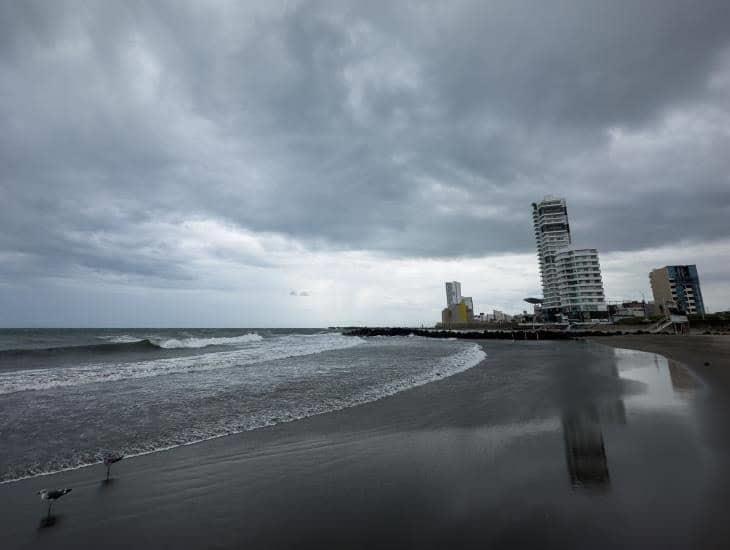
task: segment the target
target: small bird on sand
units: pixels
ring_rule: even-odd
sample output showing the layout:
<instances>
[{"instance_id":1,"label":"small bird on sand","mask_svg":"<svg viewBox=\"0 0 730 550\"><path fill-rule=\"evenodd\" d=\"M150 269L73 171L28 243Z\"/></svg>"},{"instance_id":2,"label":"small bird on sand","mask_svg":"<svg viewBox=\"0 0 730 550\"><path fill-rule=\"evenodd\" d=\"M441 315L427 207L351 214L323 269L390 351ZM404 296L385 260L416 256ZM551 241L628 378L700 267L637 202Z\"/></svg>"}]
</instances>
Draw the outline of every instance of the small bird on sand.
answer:
<instances>
[{"instance_id":1,"label":"small bird on sand","mask_svg":"<svg viewBox=\"0 0 730 550\"><path fill-rule=\"evenodd\" d=\"M109 480L111 465L115 463L120 461L124 458L124 454L109 454L104 457L103 462L107 469L107 473L106 480Z\"/></svg>"},{"instance_id":2,"label":"small bird on sand","mask_svg":"<svg viewBox=\"0 0 730 550\"><path fill-rule=\"evenodd\" d=\"M51 510L53 502L72 491L72 488L64 488L62 489L43 489L38 492L42 500L48 500L49 502L47 521L51 519Z\"/></svg>"}]
</instances>

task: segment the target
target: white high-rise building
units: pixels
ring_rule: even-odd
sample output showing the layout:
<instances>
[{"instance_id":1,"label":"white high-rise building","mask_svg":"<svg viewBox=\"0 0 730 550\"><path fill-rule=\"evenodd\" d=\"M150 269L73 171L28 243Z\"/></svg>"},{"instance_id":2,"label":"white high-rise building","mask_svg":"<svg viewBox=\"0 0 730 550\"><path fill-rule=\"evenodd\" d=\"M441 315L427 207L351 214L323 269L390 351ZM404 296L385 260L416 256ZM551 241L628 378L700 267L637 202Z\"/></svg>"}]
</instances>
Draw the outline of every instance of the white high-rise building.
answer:
<instances>
[{"instance_id":1,"label":"white high-rise building","mask_svg":"<svg viewBox=\"0 0 730 550\"><path fill-rule=\"evenodd\" d=\"M605 317L607 311L597 250L590 248L571 248L571 238L565 199L552 197L547 197L539 203L533 203L533 223L537 245L544 300L542 307L543 314L548 318L556 319L561 316L565 318L580 319L595 317Z\"/></svg>"},{"instance_id":2,"label":"white high-rise building","mask_svg":"<svg viewBox=\"0 0 730 550\"><path fill-rule=\"evenodd\" d=\"M447 303L447 307L455 306L460 303L462 299L461 292L461 283L456 281L448 282L445 283Z\"/></svg>"},{"instance_id":3,"label":"white high-rise building","mask_svg":"<svg viewBox=\"0 0 730 550\"><path fill-rule=\"evenodd\" d=\"M533 203L533 222L538 254L539 264L543 290L543 312L555 314L560 310L560 300L555 262L555 256L558 251L569 246L571 242L570 231L565 200L547 196L539 203Z\"/></svg>"},{"instance_id":4,"label":"white high-rise building","mask_svg":"<svg viewBox=\"0 0 730 550\"><path fill-rule=\"evenodd\" d=\"M597 312L607 312L597 249L575 249L569 248L560 251L555 255L556 279L559 294L562 314L570 318L596 317Z\"/></svg>"}]
</instances>

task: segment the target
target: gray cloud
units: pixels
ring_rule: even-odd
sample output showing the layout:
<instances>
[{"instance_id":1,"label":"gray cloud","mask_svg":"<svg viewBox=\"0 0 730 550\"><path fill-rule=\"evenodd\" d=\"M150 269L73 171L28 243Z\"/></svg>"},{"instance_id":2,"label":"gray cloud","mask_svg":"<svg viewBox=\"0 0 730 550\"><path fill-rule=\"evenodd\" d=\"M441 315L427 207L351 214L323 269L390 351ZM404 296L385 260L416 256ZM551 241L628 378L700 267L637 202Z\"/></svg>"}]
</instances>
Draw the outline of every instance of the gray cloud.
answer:
<instances>
[{"instance_id":1,"label":"gray cloud","mask_svg":"<svg viewBox=\"0 0 730 550\"><path fill-rule=\"evenodd\" d=\"M212 220L245 232L293 238L308 250L369 250L394 256L431 257L479 256L533 250L529 203L550 192L568 197L573 230L603 251L638 250L673 242L729 238L730 193L727 125L730 121L730 5L725 1L509 2L392 3L328 2L202 5L177 2L136 3L8 2L0 4L0 193L0 254L9 259L0 269L4 282L53 273L75 277L80 269L186 285L202 276L192 266L195 255L176 232L187 220ZM256 267L279 265L263 250L211 242L205 254Z\"/></svg>"}]
</instances>

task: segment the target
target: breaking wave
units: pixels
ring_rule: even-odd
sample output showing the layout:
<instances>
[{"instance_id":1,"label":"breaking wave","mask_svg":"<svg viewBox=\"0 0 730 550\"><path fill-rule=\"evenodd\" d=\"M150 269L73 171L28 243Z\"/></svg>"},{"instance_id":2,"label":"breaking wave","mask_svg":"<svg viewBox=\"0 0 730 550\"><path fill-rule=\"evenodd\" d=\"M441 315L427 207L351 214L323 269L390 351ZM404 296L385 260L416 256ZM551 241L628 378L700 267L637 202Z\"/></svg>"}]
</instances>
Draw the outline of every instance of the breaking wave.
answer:
<instances>
[{"instance_id":1,"label":"breaking wave","mask_svg":"<svg viewBox=\"0 0 730 550\"><path fill-rule=\"evenodd\" d=\"M195 337L179 339L149 340L155 345L161 348L166 349L193 348L202 348L212 346L225 346L245 344L253 342L258 342L265 339L256 333L249 333L240 336L230 337L196 338Z\"/></svg>"},{"instance_id":2,"label":"breaking wave","mask_svg":"<svg viewBox=\"0 0 730 550\"><path fill-rule=\"evenodd\" d=\"M182 417L176 430L162 431L158 437L141 438L132 425L128 427L128 435L124 436L125 424L137 415L137 403L128 404L121 395L118 405L104 408L97 412L103 416L110 407L114 411L112 419L98 418L95 411L86 424L92 437L97 429L104 434L108 423L122 414L126 420L120 423L122 436L113 449L130 457L169 449L352 407L384 398L465 371L479 364L487 356L481 346L473 344L444 348L445 342L429 342L435 352L449 354L432 358L426 353L419 354L418 343L409 338L367 341L360 338L329 334L317 345L333 350L334 339L343 347L354 347L348 366L344 355L303 363L283 363L257 367L257 371L241 375L254 380L250 389L240 385L232 394L216 394L216 415L203 415L204 410L196 410L190 418ZM93 436L84 452L74 448L49 450L49 456L37 457L34 453L31 460L16 458L5 473L0 473L0 484L18 480L97 464L104 454ZM298 342L320 340L311 336L298 335L271 339L286 347ZM216 373L213 386L219 387L219 381L235 382L236 375ZM158 404L158 395L167 395L171 390L162 386L147 397ZM191 407L184 405L181 410L190 415ZM226 355L234 352L220 352L212 355ZM69 421L61 414L59 418L63 423ZM177 398L184 398L188 392L184 392ZM199 381L189 382L197 387ZM79 423L74 421L72 429Z\"/></svg>"},{"instance_id":3,"label":"breaking wave","mask_svg":"<svg viewBox=\"0 0 730 550\"><path fill-rule=\"evenodd\" d=\"M139 361L94 363L80 366L31 369L0 373L0 395L23 391L40 390L94 383L112 382L127 379L146 378L165 375L214 370L233 366L238 367L291 357L296 357L356 346L363 342L362 338L344 336L338 333L324 334L314 337L307 335L294 335L265 339L254 333L237 337L200 339L196 338L172 341L166 340L157 345L149 340L125 344L106 344L95 347L114 346L137 346L141 349L148 347L171 349L182 347L204 347L218 345L210 341L220 341L255 344L213 353L179 357L164 357ZM30 353L36 353L43 350L35 350Z\"/></svg>"},{"instance_id":4,"label":"breaking wave","mask_svg":"<svg viewBox=\"0 0 730 550\"><path fill-rule=\"evenodd\" d=\"M234 346L248 344L263 341L263 337L256 333L248 333L239 336L202 338L191 337L187 338L160 338L154 337L142 338L126 335L98 338L108 343L43 348L39 349L16 349L0 350L0 358L13 359L27 357L49 357L69 355L92 354L104 353L103 354L152 351L163 349L197 349L215 346Z\"/></svg>"}]
</instances>

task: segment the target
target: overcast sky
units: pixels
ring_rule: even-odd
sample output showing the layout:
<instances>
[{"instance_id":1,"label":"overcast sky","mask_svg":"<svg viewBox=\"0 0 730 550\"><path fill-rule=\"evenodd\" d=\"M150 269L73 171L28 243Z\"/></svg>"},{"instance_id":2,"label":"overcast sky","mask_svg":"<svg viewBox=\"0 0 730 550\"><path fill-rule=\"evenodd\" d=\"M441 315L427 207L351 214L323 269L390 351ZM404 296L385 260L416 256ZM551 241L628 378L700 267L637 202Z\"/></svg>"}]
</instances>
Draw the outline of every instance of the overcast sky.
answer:
<instances>
[{"instance_id":1,"label":"overcast sky","mask_svg":"<svg viewBox=\"0 0 730 550\"><path fill-rule=\"evenodd\" d=\"M480 311L522 311L522 297L540 294L530 204L548 194L566 197L574 242L599 248L608 300L649 297L648 270L667 264L697 263L708 310L730 309L730 4L727 0L388 2L60 2L0 1L0 326L322 326L337 324L433 324L445 303L444 281L457 279Z\"/></svg>"}]
</instances>

